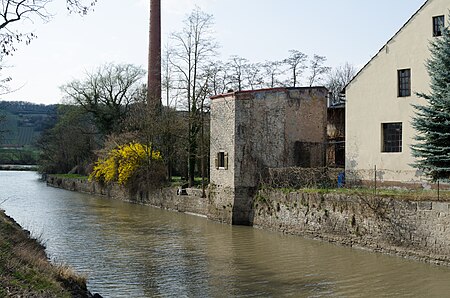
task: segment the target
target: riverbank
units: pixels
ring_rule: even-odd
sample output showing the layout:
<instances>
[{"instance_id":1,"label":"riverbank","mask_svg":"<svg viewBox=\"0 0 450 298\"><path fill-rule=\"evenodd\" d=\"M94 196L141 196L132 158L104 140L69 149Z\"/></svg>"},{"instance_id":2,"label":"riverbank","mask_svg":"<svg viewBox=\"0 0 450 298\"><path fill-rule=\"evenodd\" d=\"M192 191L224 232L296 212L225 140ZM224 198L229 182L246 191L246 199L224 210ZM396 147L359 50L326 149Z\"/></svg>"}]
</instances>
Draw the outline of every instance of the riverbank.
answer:
<instances>
[{"instance_id":1,"label":"riverbank","mask_svg":"<svg viewBox=\"0 0 450 298\"><path fill-rule=\"evenodd\" d=\"M351 194L321 193L294 191L287 192L279 189L265 189L259 191L254 201L254 211L253 226L259 228L318 239L338 244L422 261L436 264L450 266L450 203L439 201L412 200L370 195Z\"/></svg>"},{"instance_id":2,"label":"riverbank","mask_svg":"<svg viewBox=\"0 0 450 298\"><path fill-rule=\"evenodd\" d=\"M50 186L67 190L96 195L137 204L146 205L167 210L193 214L206 217L210 217L212 210L210 210L207 197L202 197L202 193L201 189L193 188L186 188L181 190L177 187L167 187L149 192L138 191L134 194L130 194L130 192L122 186L114 184L103 185L97 182L88 180L87 177L62 177L58 175L48 175L45 182Z\"/></svg>"},{"instance_id":3,"label":"riverbank","mask_svg":"<svg viewBox=\"0 0 450 298\"><path fill-rule=\"evenodd\" d=\"M423 195L410 197L394 195L388 193L381 196L357 193L327 193L274 189L259 190L253 201L252 221L253 227L322 240L346 246L409 258L431 263L450 266L450 202L437 200ZM210 202L210 198L201 198L201 190L187 189L182 196L175 188L162 189L152 193L138 193L132 196L122 188L116 185L103 186L85 179L63 178L50 176L47 180L48 185L69 190L84 192L175 211L198 214L220 222L221 211Z\"/></svg>"},{"instance_id":4,"label":"riverbank","mask_svg":"<svg viewBox=\"0 0 450 298\"><path fill-rule=\"evenodd\" d=\"M49 262L45 252L45 247L36 240L31 238L29 232L24 230L11 218L5 214L3 210L0 211L0 297L96 297L91 295L87 289L85 277L77 275L69 267L62 265L53 265Z\"/></svg>"},{"instance_id":5,"label":"riverbank","mask_svg":"<svg viewBox=\"0 0 450 298\"><path fill-rule=\"evenodd\" d=\"M0 164L0 170L5 171L36 171L38 170L38 166L36 165L23 165L5 164Z\"/></svg>"}]
</instances>

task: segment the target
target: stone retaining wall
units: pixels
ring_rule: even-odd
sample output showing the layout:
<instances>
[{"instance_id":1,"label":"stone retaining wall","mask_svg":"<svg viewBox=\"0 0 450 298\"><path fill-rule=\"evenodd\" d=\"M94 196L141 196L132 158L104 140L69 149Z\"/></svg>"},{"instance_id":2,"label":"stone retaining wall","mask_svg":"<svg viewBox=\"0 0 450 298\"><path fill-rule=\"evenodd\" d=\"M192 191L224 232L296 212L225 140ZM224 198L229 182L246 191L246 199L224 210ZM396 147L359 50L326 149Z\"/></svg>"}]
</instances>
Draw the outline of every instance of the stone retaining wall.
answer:
<instances>
[{"instance_id":1,"label":"stone retaining wall","mask_svg":"<svg viewBox=\"0 0 450 298\"><path fill-rule=\"evenodd\" d=\"M433 263L450 265L450 202L420 201L416 202L383 197L292 192L287 193L280 190L266 189L258 192L253 202L253 226L259 228L315 238L350 246L412 258ZM187 189L187 195L177 195L177 188L164 188L149 194L143 193L132 196L123 188L116 185L104 187L97 183L81 179L63 179L50 176L47 181L49 185L75 191L84 192L175 211L199 214L217 221L227 222L224 217L235 211L226 205L216 207L211 198L201 198L201 189Z\"/></svg>"},{"instance_id":2,"label":"stone retaining wall","mask_svg":"<svg viewBox=\"0 0 450 298\"><path fill-rule=\"evenodd\" d=\"M47 184L51 186L69 190L103 196L110 198L156 207L164 209L197 214L205 217L208 213L207 198L201 198L201 190L188 188L185 195L178 195L178 189L173 187L162 188L149 193L142 192L132 195L123 187L116 184L112 184L104 186L96 182L91 182L86 179L68 178L60 178L50 175L47 179Z\"/></svg>"},{"instance_id":3,"label":"stone retaining wall","mask_svg":"<svg viewBox=\"0 0 450 298\"><path fill-rule=\"evenodd\" d=\"M435 263L450 264L450 202L421 202L405 201L389 198L340 195L334 194L302 193L297 192L285 193L279 190L261 190L254 200L254 214L253 223L255 227L279 231L286 233L313 237L350 246L365 248L376 251L414 258Z\"/></svg>"}]
</instances>

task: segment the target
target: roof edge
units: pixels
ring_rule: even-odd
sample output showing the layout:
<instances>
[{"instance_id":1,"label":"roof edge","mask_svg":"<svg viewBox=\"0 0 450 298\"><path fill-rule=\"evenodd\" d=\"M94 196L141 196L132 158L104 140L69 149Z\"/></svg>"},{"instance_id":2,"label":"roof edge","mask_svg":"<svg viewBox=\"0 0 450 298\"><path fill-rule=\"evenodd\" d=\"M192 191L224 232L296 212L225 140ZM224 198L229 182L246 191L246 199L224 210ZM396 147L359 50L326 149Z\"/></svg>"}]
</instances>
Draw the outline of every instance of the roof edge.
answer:
<instances>
[{"instance_id":1,"label":"roof edge","mask_svg":"<svg viewBox=\"0 0 450 298\"><path fill-rule=\"evenodd\" d=\"M317 89L327 89L326 87L322 86L315 86L313 87L283 87L265 88L261 89L247 90L235 91L222 94L218 94L210 97L211 100L222 98L234 95L235 96L242 94L246 94L253 93L262 92L279 91L286 92L292 90L296 90Z\"/></svg>"},{"instance_id":2,"label":"roof edge","mask_svg":"<svg viewBox=\"0 0 450 298\"><path fill-rule=\"evenodd\" d=\"M405 28L420 11L432 0L426 0L420 7L403 25L390 39L386 42L374 56L367 62L347 84L343 89L344 93L347 88L367 67L383 50L401 31Z\"/></svg>"}]
</instances>

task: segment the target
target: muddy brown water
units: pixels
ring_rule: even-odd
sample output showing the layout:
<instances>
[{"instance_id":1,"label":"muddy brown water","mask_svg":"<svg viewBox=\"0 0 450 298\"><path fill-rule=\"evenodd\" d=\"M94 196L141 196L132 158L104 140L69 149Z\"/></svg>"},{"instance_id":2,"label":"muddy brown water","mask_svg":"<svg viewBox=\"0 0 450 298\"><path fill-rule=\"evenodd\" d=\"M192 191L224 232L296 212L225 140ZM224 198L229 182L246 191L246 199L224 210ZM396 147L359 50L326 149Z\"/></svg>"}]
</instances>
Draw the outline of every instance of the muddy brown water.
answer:
<instances>
[{"instance_id":1,"label":"muddy brown water","mask_svg":"<svg viewBox=\"0 0 450 298\"><path fill-rule=\"evenodd\" d=\"M0 171L0 202L6 200L0 207L20 224L45 243L49 257L55 262L64 262L73 267L76 271L88 275L88 288L107 297L450 297L450 267L444 267L338 246L332 244L245 227L223 225L199 217L116 201L48 187L38 180L38 174L31 172Z\"/></svg>"}]
</instances>

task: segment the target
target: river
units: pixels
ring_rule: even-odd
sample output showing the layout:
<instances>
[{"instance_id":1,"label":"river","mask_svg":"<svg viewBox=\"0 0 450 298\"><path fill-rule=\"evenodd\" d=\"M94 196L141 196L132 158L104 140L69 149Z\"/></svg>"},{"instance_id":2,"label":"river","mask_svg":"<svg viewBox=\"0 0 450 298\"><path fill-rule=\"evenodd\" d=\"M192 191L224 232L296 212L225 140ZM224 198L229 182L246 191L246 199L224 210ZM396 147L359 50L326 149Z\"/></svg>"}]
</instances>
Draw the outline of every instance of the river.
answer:
<instances>
[{"instance_id":1,"label":"river","mask_svg":"<svg viewBox=\"0 0 450 298\"><path fill-rule=\"evenodd\" d=\"M45 243L51 261L67 263L77 271L88 276L88 288L107 297L383 297L442 297L450 295L450 268L437 266L335 245L323 242L259 230L248 227L230 226L217 223L199 217L116 201L48 187L38 180L39 176L33 172L0 171L0 197L1 207L20 224Z\"/></svg>"}]
</instances>

